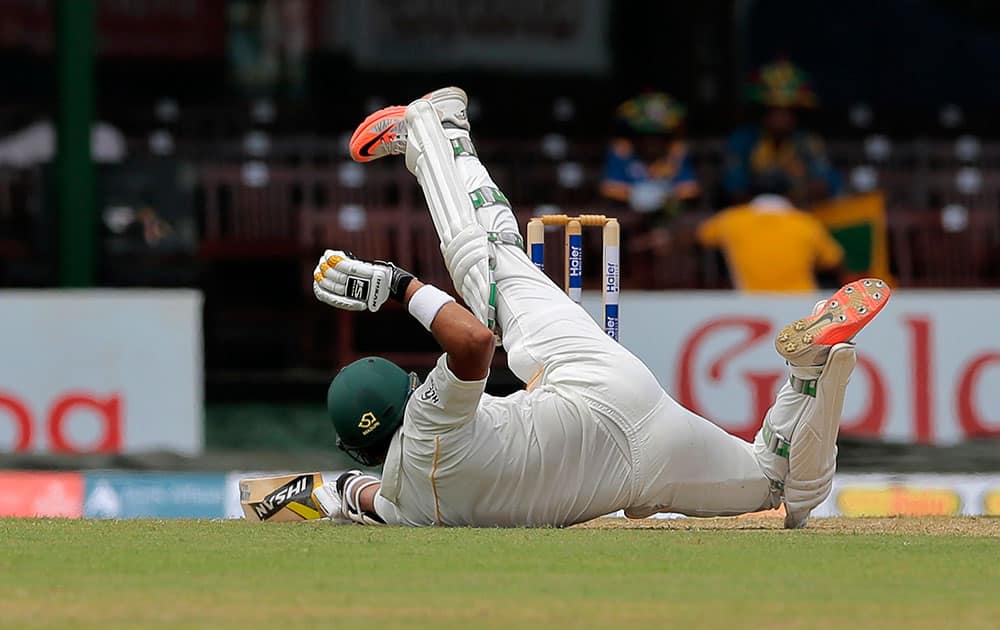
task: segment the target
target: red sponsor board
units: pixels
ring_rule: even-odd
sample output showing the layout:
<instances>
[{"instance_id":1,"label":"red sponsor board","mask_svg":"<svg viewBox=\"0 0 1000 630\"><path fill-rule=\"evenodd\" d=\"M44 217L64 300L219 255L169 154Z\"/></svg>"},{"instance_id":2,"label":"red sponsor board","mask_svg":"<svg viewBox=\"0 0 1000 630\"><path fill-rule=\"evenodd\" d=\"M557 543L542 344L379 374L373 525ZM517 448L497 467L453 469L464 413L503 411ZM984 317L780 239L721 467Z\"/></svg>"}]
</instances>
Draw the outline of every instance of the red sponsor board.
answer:
<instances>
[{"instance_id":1,"label":"red sponsor board","mask_svg":"<svg viewBox=\"0 0 1000 630\"><path fill-rule=\"evenodd\" d=\"M83 506L84 482L81 474L74 472L36 472L0 471L0 517L55 517L78 518L82 516Z\"/></svg>"},{"instance_id":2,"label":"red sponsor board","mask_svg":"<svg viewBox=\"0 0 1000 630\"><path fill-rule=\"evenodd\" d=\"M1000 309L1000 292L899 290L884 311L857 337L858 361L849 385L841 425L841 434L897 442L951 444L968 439L1000 436L1000 338L993 322ZM677 401L744 439L752 439L788 372L773 347L774 334L784 325L807 314L818 296L750 296L732 292L626 292L621 299L621 342L643 360ZM589 310L597 313L597 295L584 300Z\"/></svg>"},{"instance_id":3,"label":"red sponsor board","mask_svg":"<svg viewBox=\"0 0 1000 630\"><path fill-rule=\"evenodd\" d=\"M118 453L122 447L122 395L117 392L105 397L82 392L69 392L56 396L44 415L35 416L27 403L12 393L0 390L0 411L4 411L14 426L13 452L27 452L33 450L40 432L46 436L50 451L57 453ZM97 438L82 443L67 430L69 420L79 410L93 415L99 426Z\"/></svg>"},{"instance_id":4,"label":"red sponsor board","mask_svg":"<svg viewBox=\"0 0 1000 630\"><path fill-rule=\"evenodd\" d=\"M5 360L0 363L0 451L23 453L133 453L165 450L190 454L199 452L203 444L201 374L200 295L188 290L143 291L139 290L35 291L0 291L0 343Z\"/></svg>"},{"instance_id":5,"label":"red sponsor board","mask_svg":"<svg viewBox=\"0 0 1000 630\"><path fill-rule=\"evenodd\" d=\"M953 384L933 379L935 358L930 347L934 326L930 317L907 317L902 319L904 343L895 347L893 354L902 360L895 362L889 356L878 360L860 351L853 381L862 380L868 394L858 413L841 418L841 434L877 438L883 436L885 425L890 419L888 412L890 401L888 369L907 373L906 388L896 392L909 397L911 415L912 441L922 443L935 442L934 417L932 403L935 396L944 394L953 403L955 416L963 438L1000 437L1000 427L986 418L984 409L976 404L979 382L986 370L1000 365L1000 353L987 348L979 348L965 356ZM676 368L678 401L699 413L704 407L696 397L692 383L699 378L693 358L702 344L704 335L726 328L744 329L745 337L717 358L709 369L708 379L718 381L730 361L763 340L768 344L778 328L767 319L720 317L709 319L686 338ZM746 421L726 428L745 439L752 439L773 400L775 390L786 377L784 369L770 370L745 370L739 375L751 393L753 404L749 407Z\"/></svg>"}]
</instances>

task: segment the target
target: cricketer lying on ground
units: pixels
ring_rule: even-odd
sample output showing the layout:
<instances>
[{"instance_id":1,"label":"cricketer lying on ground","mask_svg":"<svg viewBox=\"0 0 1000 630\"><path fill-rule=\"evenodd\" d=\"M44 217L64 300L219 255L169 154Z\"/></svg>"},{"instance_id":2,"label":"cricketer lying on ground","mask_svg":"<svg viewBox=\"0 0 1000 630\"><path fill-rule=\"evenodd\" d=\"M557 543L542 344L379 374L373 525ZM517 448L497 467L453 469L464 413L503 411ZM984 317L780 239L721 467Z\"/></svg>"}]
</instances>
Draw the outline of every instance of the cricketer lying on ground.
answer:
<instances>
[{"instance_id":1,"label":"cricketer lying on ground","mask_svg":"<svg viewBox=\"0 0 1000 630\"><path fill-rule=\"evenodd\" d=\"M673 401L641 361L613 340L529 260L522 247L515 218L506 199L479 160L469 136L464 91L447 87L403 107L388 108L370 116L354 135L364 140L368 124L395 131L379 157L405 151L406 165L420 183L455 287L478 320L495 331L507 351L509 368L525 383L537 376L532 388L499 398L485 393L486 378L470 381L457 378L443 354L423 382L408 389L405 372L389 362L369 358L344 367L332 382L327 404L343 448L383 467L380 484L366 479L365 491L350 497L355 514L370 512L374 517L349 520L418 526L567 526L621 510L634 519L665 511L695 516L735 515L786 505L786 527L804 527L811 511L828 496L836 463L836 438L846 386L856 360L852 338L886 304L891 292L880 280L868 279L848 284L810 315L782 329L775 347L789 365L789 375L753 444L745 442ZM315 270L317 298L338 308L378 310L393 269L359 266L350 256L327 252ZM369 281L368 292L350 290L354 278Z\"/></svg>"}]
</instances>

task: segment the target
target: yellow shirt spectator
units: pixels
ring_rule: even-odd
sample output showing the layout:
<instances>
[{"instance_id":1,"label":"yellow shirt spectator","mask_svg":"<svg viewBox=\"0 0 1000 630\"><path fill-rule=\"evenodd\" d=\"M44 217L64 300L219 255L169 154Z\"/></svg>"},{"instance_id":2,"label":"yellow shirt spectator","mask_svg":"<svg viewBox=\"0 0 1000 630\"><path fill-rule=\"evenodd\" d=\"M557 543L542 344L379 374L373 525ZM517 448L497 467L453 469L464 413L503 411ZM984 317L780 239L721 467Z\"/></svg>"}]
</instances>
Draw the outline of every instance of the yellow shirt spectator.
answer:
<instances>
[{"instance_id":1,"label":"yellow shirt spectator","mask_svg":"<svg viewBox=\"0 0 1000 630\"><path fill-rule=\"evenodd\" d=\"M818 289L814 275L817 269L835 269L841 264L844 256L843 250L819 221L810 215L795 208L784 198L776 195L760 195L747 205L730 208L722 211L702 223L698 230L698 240L704 246L720 248L726 257L734 285L741 290L755 292L808 292Z\"/></svg>"}]
</instances>

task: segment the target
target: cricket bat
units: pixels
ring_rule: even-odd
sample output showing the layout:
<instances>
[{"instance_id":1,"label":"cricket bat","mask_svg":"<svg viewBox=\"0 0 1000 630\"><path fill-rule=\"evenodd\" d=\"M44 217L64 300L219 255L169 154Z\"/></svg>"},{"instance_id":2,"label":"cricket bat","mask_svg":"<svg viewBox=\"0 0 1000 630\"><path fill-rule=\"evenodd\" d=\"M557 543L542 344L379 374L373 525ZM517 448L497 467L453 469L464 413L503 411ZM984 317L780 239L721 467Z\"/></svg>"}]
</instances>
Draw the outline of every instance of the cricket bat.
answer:
<instances>
[{"instance_id":1,"label":"cricket bat","mask_svg":"<svg viewBox=\"0 0 1000 630\"><path fill-rule=\"evenodd\" d=\"M239 483L241 505L247 520L275 522L291 522L321 519L324 514L313 498L313 491L323 484L322 474L318 472L241 479Z\"/></svg>"}]
</instances>

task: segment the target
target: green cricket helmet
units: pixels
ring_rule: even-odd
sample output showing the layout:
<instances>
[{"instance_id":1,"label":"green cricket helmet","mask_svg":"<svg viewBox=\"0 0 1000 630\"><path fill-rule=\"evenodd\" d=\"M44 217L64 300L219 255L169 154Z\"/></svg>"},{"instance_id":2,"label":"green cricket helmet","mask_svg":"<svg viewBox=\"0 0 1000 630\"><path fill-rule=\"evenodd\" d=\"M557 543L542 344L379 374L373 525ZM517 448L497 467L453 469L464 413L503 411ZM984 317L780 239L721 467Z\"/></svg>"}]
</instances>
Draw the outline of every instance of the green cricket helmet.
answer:
<instances>
[{"instance_id":1,"label":"green cricket helmet","mask_svg":"<svg viewBox=\"0 0 1000 630\"><path fill-rule=\"evenodd\" d=\"M377 465L393 435L402 424L405 406L410 395L420 383L416 373L408 373L394 363L379 357L364 357L342 368L333 379L329 387L327 397L327 408L337 436L337 446L357 461L366 466Z\"/></svg>"}]
</instances>

